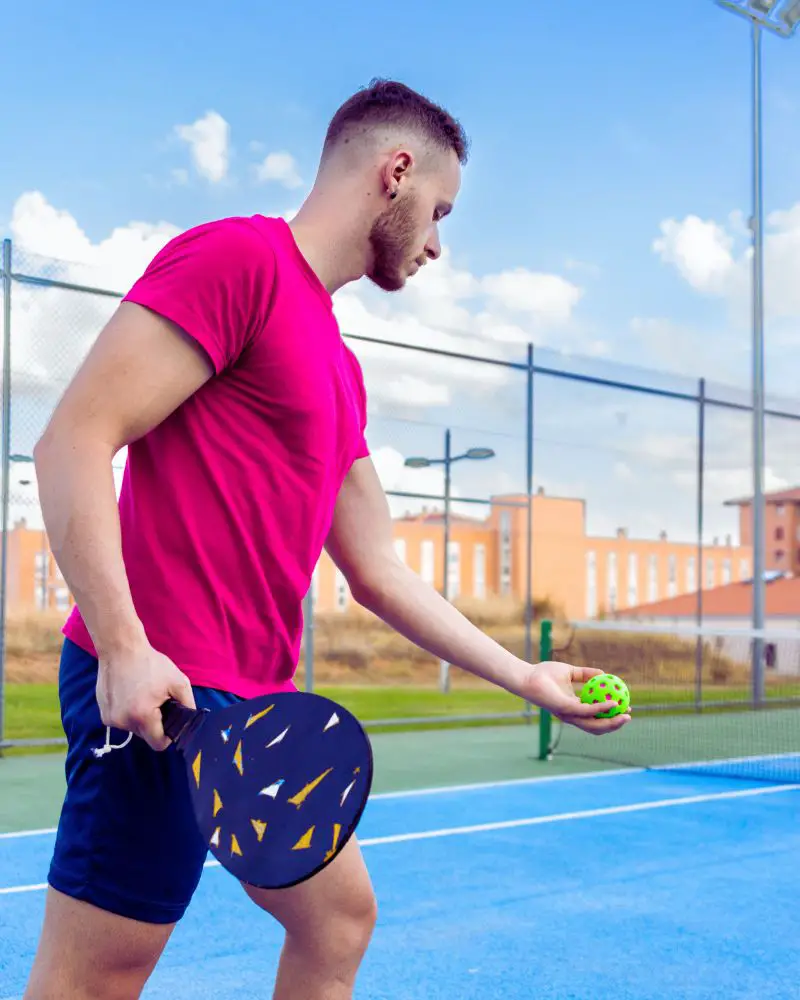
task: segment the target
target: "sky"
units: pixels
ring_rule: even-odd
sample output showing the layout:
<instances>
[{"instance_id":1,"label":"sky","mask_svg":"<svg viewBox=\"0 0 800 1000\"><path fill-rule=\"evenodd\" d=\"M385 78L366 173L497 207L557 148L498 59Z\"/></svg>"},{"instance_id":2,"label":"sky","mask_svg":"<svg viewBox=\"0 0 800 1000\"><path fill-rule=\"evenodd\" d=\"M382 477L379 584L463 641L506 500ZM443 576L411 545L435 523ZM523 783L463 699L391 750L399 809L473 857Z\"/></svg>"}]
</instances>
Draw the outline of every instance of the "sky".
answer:
<instances>
[{"instance_id":1,"label":"sky","mask_svg":"<svg viewBox=\"0 0 800 1000\"><path fill-rule=\"evenodd\" d=\"M343 332L523 363L531 342L538 363L600 373L617 379L693 391L700 376L746 401L750 375L750 292L747 219L751 210L751 50L747 24L707 0L614 4L508 2L495 8L469 1L391 5L273 4L141 1L134 9L88 1L76 6L47 1L3 10L0 48L5 94L0 115L0 236L13 239L15 269L124 291L168 238L191 226L228 215L293 215L311 186L326 125L340 103L375 76L399 78L447 107L465 126L472 148L455 211L442 227L445 255L400 293L388 296L363 282L337 292L335 306ZM692 539L696 532L697 408L692 404L543 377L535 380L534 481L548 492L585 498L588 530ZM364 365L370 402L370 444L386 489L441 493L441 469L409 470L402 465L408 453L441 454L444 427L453 427L454 447L489 444L496 458L454 467L454 494L481 498L525 488L525 378L519 371L353 342ZM766 379L768 392L799 413L800 324L800 37L787 42L768 35L764 41L764 189L766 220ZM28 452L55 399L114 305L114 300L15 285L13 301L14 451ZM750 430L747 415L709 408L706 424L705 526L708 538L737 532L735 514L722 502L750 491ZM768 423L766 483L769 488L800 484L798 423L775 419ZM34 494L24 485L13 494L19 504L33 506ZM394 512L422 506L397 497ZM483 514L483 508L461 504L462 513Z\"/></svg>"}]
</instances>

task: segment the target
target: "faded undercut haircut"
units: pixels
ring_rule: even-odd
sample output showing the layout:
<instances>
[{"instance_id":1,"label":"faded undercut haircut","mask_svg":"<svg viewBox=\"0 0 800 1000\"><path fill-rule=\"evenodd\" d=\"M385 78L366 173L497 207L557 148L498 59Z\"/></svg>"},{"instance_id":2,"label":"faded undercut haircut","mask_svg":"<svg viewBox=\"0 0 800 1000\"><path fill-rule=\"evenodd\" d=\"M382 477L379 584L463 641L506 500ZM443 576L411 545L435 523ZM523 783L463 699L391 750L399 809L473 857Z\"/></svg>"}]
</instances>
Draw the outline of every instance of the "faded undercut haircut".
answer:
<instances>
[{"instance_id":1,"label":"faded undercut haircut","mask_svg":"<svg viewBox=\"0 0 800 1000\"><path fill-rule=\"evenodd\" d=\"M405 129L423 136L435 147L445 152L453 150L461 164L465 164L468 156L468 139L460 123L446 111L406 85L392 80L373 79L367 88L361 89L348 99L335 113L327 130L322 153L324 161L335 148L382 127Z\"/></svg>"}]
</instances>

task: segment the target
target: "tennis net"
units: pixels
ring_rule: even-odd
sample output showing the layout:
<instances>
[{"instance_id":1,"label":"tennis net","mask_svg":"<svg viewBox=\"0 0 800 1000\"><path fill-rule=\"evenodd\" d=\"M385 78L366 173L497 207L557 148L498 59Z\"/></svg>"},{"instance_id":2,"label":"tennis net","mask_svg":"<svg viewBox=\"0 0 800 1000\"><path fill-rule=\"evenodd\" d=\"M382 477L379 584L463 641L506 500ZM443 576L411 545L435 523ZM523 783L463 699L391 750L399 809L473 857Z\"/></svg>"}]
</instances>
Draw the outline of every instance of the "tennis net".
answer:
<instances>
[{"instance_id":1,"label":"tennis net","mask_svg":"<svg viewBox=\"0 0 800 1000\"><path fill-rule=\"evenodd\" d=\"M623 677L631 690L632 722L617 733L596 737L546 716L540 728L540 758L560 755L654 770L680 770L723 777L783 783L800 782L800 630L766 631L627 622L617 620L542 624L542 657L595 668ZM760 671L753 670L756 663L764 664Z\"/></svg>"}]
</instances>

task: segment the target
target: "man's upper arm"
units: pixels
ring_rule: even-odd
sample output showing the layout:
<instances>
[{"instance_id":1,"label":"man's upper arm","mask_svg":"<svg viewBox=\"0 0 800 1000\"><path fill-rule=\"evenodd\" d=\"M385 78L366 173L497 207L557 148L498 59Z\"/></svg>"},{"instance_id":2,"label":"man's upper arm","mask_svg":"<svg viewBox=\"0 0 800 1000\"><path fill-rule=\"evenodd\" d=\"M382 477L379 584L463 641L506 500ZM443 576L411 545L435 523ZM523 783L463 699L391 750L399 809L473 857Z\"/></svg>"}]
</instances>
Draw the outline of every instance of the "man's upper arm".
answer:
<instances>
[{"instance_id":1,"label":"man's upper arm","mask_svg":"<svg viewBox=\"0 0 800 1000\"><path fill-rule=\"evenodd\" d=\"M55 411L46 434L84 432L118 450L158 425L211 377L233 363L266 322L273 275L273 259L266 243L243 223L226 222L198 227L173 239L154 258L101 333Z\"/></svg>"},{"instance_id":2,"label":"man's upper arm","mask_svg":"<svg viewBox=\"0 0 800 1000\"><path fill-rule=\"evenodd\" d=\"M339 493L331 529L326 544L330 556L342 572L355 592L361 587L368 587L395 556L393 542L391 514L386 496L371 458L365 457L356 461L351 468Z\"/></svg>"},{"instance_id":3,"label":"man's upper arm","mask_svg":"<svg viewBox=\"0 0 800 1000\"><path fill-rule=\"evenodd\" d=\"M54 411L43 438L80 435L107 446L114 452L145 434L164 420L213 375L213 367L206 353L170 321L134 303L123 302L102 331Z\"/></svg>"}]
</instances>

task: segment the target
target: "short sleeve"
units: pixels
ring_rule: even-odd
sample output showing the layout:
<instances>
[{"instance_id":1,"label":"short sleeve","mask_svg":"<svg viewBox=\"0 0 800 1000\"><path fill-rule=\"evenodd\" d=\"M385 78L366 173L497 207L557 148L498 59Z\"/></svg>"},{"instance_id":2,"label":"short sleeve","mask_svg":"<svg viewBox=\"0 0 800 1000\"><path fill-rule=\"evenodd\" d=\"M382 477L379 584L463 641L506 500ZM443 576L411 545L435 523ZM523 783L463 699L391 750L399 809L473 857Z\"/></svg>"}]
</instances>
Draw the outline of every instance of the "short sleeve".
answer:
<instances>
[{"instance_id":1,"label":"short sleeve","mask_svg":"<svg viewBox=\"0 0 800 1000\"><path fill-rule=\"evenodd\" d=\"M354 460L358 460L369 457L370 452L366 436L368 419L367 394L362 370L359 360L353 351L347 348L354 380L356 385L358 402L358 426L357 439L355 443Z\"/></svg>"},{"instance_id":2,"label":"short sleeve","mask_svg":"<svg viewBox=\"0 0 800 1000\"><path fill-rule=\"evenodd\" d=\"M155 257L124 298L147 308L172 321L201 346L209 357L217 374L233 364L267 321L275 274L275 258L271 244L245 219L226 219L195 227L172 239Z\"/></svg>"}]
</instances>

